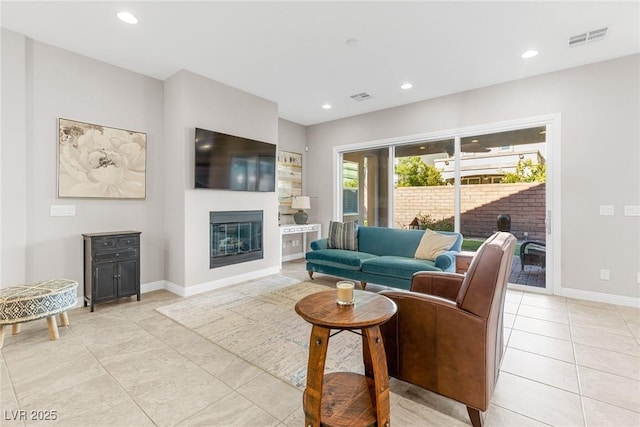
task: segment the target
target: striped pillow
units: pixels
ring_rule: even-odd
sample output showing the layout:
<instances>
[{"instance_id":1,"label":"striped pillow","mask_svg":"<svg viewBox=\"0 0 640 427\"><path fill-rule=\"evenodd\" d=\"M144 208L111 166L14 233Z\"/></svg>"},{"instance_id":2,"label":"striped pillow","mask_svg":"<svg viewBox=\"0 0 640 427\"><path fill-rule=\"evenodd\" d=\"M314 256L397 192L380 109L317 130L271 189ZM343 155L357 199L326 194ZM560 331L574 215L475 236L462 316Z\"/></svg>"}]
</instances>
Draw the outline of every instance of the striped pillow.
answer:
<instances>
[{"instance_id":1,"label":"striped pillow","mask_svg":"<svg viewBox=\"0 0 640 427\"><path fill-rule=\"evenodd\" d=\"M357 231L357 226L355 222L347 222L345 223L330 221L328 234L327 247L331 249L341 249L357 251L358 250Z\"/></svg>"}]
</instances>

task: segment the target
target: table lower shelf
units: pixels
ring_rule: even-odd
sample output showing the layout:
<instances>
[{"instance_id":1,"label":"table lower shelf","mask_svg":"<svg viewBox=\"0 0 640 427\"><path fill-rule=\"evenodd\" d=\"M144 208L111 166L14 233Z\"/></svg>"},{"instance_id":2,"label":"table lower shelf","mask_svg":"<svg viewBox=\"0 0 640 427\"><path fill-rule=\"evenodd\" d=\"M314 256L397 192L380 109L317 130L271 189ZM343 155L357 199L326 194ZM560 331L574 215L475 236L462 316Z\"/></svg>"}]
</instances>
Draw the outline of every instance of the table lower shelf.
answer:
<instances>
[{"instance_id":1,"label":"table lower shelf","mask_svg":"<svg viewBox=\"0 0 640 427\"><path fill-rule=\"evenodd\" d=\"M363 375L349 372L326 373L323 380L323 389L321 401L321 425L328 427L346 426L361 427L376 426L376 412L372 402L372 396L374 392L373 380ZM306 389L303 398L303 407L307 408Z\"/></svg>"}]
</instances>

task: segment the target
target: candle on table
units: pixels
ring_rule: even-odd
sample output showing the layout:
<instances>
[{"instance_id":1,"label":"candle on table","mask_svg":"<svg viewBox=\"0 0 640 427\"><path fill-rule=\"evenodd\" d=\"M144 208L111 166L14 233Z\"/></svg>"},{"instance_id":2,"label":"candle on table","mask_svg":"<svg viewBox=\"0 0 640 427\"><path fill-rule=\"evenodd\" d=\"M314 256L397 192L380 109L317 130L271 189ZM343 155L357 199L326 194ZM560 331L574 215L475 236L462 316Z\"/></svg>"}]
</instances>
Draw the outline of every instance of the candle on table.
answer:
<instances>
[{"instance_id":1,"label":"candle on table","mask_svg":"<svg viewBox=\"0 0 640 427\"><path fill-rule=\"evenodd\" d=\"M340 281L336 284L337 292L337 303L340 305L352 305L354 301L353 294L354 296L354 283L349 281Z\"/></svg>"}]
</instances>

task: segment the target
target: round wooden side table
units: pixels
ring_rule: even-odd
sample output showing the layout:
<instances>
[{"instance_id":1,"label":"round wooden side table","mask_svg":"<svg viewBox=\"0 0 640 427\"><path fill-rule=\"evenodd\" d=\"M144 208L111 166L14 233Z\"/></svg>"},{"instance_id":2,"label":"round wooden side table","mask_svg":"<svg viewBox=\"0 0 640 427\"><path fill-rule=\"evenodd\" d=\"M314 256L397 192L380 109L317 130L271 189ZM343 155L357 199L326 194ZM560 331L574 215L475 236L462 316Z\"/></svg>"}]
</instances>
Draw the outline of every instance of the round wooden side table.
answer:
<instances>
[{"instance_id":1,"label":"round wooden side table","mask_svg":"<svg viewBox=\"0 0 640 427\"><path fill-rule=\"evenodd\" d=\"M300 316L313 325L310 339L307 375L307 384L303 397L306 427L333 426L369 426L390 427L389 383L385 352L379 326L389 320L397 311L396 303L383 295L358 290L354 291L355 304L351 306L340 306L336 303L337 293L334 289L312 294L303 298L296 303L295 310ZM361 330L362 336L365 375L350 372L324 373L329 338L332 329L339 330Z\"/></svg>"}]
</instances>

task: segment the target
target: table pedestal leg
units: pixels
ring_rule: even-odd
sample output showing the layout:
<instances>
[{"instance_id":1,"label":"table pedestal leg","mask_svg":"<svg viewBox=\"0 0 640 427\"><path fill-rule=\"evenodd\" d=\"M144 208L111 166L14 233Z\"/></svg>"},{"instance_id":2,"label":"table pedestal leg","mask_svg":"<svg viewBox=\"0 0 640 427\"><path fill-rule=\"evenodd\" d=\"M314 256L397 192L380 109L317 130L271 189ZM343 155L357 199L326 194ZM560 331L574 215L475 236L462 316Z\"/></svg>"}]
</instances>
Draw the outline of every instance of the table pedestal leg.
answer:
<instances>
[{"instance_id":1,"label":"table pedestal leg","mask_svg":"<svg viewBox=\"0 0 640 427\"><path fill-rule=\"evenodd\" d=\"M59 336L56 319L55 315L47 317L48 328L49 332L50 340L55 340L59 338Z\"/></svg>"},{"instance_id":2,"label":"table pedestal leg","mask_svg":"<svg viewBox=\"0 0 640 427\"><path fill-rule=\"evenodd\" d=\"M314 325L311 334L309 348L309 356L307 374L307 384L304 397L305 427L320 427L321 413L321 401L323 389L323 380L330 329Z\"/></svg>"},{"instance_id":3,"label":"table pedestal leg","mask_svg":"<svg viewBox=\"0 0 640 427\"><path fill-rule=\"evenodd\" d=\"M375 388L372 400L376 414L377 425L381 427L390 427L390 403L388 373L386 361L386 356L381 334L378 326L377 326L362 329L363 335L363 358L366 376L374 380Z\"/></svg>"}]
</instances>

